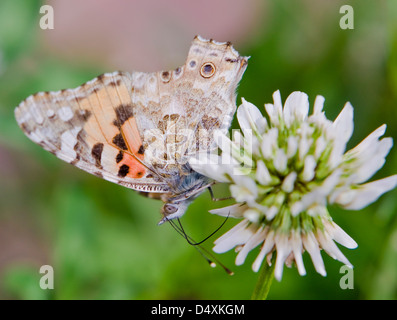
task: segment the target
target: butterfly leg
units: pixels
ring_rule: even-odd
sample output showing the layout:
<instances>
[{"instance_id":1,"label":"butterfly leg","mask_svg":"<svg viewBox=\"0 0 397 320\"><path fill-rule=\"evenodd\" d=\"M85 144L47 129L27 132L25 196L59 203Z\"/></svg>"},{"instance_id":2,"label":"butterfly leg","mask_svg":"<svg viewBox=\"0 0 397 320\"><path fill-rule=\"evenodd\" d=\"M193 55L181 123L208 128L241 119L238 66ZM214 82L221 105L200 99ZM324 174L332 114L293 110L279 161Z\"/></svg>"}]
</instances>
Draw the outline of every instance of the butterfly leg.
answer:
<instances>
[{"instance_id":1,"label":"butterfly leg","mask_svg":"<svg viewBox=\"0 0 397 320\"><path fill-rule=\"evenodd\" d=\"M215 198L211 186L208 187L208 188L211 198L211 200L215 202L216 201L223 201L232 199L232 197L231 196L222 198Z\"/></svg>"}]
</instances>

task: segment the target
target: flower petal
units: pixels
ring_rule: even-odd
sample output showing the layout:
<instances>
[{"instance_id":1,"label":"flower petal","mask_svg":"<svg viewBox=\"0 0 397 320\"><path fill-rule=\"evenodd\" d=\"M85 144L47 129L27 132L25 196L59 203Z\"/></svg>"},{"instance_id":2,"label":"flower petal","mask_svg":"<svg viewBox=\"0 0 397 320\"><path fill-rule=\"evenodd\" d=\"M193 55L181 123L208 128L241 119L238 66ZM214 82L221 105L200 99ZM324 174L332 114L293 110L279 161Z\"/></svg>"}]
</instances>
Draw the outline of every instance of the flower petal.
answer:
<instances>
[{"instance_id":1,"label":"flower petal","mask_svg":"<svg viewBox=\"0 0 397 320\"><path fill-rule=\"evenodd\" d=\"M363 157L362 153L359 154L357 160L360 164L354 169L355 178L351 182L357 183L361 183L366 181L372 177L385 163L385 158L393 145L393 141L392 138L386 138L375 142L372 148L369 148L374 151L366 157Z\"/></svg>"},{"instance_id":2,"label":"flower petal","mask_svg":"<svg viewBox=\"0 0 397 320\"><path fill-rule=\"evenodd\" d=\"M286 154L283 149L277 149L276 152L273 162L273 165L278 172L282 174L286 172L287 168L288 159Z\"/></svg>"},{"instance_id":3,"label":"flower petal","mask_svg":"<svg viewBox=\"0 0 397 320\"><path fill-rule=\"evenodd\" d=\"M266 237L267 231L268 233L268 228L264 227L260 227L256 232L246 243L236 257L236 262L235 260L236 265L241 265L244 263L247 256L250 251L255 248L262 242L263 242Z\"/></svg>"},{"instance_id":4,"label":"flower petal","mask_svg":"<svg viewBox=\"0 0 397 320\"><path fill-rule=\"evenodd\" d=\"M225 217L242 218L243 216L244 211L247 210L248 207L246 205L240 204L235 204L233 205L221 208L215 209L208 211L212 214L214 214Z\"/></svg>"},{"instance_id":5,"label":"flower petal","mask_svg":"<svg viewBox=\"0 0 397 320\"><path fill-rule=\"evenodd\" d=\"M342 110L335 120L333 124L334 133L337 135L337 141L342 141L345 145L349 140L353 132L354 127L353 118L353 109L352 105L348 102L347 102Z\"/></svg>"},{"instance_id":6,"label":"flower petal","mask_svg":"<svg viewBox=\"0 0 397 320\"><path fill-rule=\"evenodd\" d=\"M261 148L262 154L265 159L271 159L273 155L273 150L276 148L277 144L278 134L278 130L275 128L271 128L267 133L263 134L263 140L262 138Z\"/></svg>"},{"instance_id":7,"label":"flower petal","mask_svg":"<svg viewBox=\"0 0 397 320\"><path fill-rule=\"evenodd\" d=\"M304 165L304 169L301 176L302 176L302 180L307 182L313 179L315 175L315 170L317 163L314 157L315 156L309 155L305 158Z\"/></svg>"},{"instance_id":8,"label":"flower petal","mask_svg":"<svg viewBox=\"0 0 397 320\"><path fill-rule=\"evenodd\" d=\"M266 219L270 221L274 218L279 211L280 208L277 206L272 206L267 210L265 211Z\"/></svg>"},{"instance_id":9,"label":"flower petal","mask_svg":"<svg viewBox=\"0 0 397 320\"><path fill-rule=\"evenodd\" d=\"M287 235L281 234L277 234L275 238L275 243L277 251L277 255L276 260L274 274L276 279L279 281L281 280L283 271L284 264L287 258L290 254L292 249L289 242L288 237Z\"/></svg>"},{"instance_id":10,"label":"flower petal","mask_svg":"<svg viewBox=\"0 0 397 320\"><path fill-rule=\"evenodd\" d=\"M348 260L342 253L327 233L321 232L323 231L318 231L316 237L322 249L326 250L325 251L328 255L336 260L340 261L346 265L352 267L351 263Z\"/></svg>"},{"instance_id":11,"label":"flower petal","mask_svg":"<svg viewBox=\"0 0 397 320\"><path fill-rule=\"evenodd\" d=\"M303 161L309 151L310 148L313 142L313 139L309 139L305 136L301 136L298 144L299 146L299 152L298 150L299 158L302 162Z\"/></svg>"},{"instance_id":12,"label":"flower petal","mask_svg":"<svg viewBox=\"0 0 397 320\"><path fill-rule=\"evenodd\" d=\"M319 95L317 96L316 96L314 104L313 113L314 115L318 115L322 113L324 103L325 99L323 96Z\"/></svg>"},{"instance_id":13,"label":"flower petal","mask_svg":"<svg viewBox=\"0 0 397 320\"><path fill-rule=\"evenodd\" d=\"M374 144L374 142L384 135L386 129L386 125L384 124L375 130L369 135L361 142L355 147L348 152L354 154L355 154L363 152L369 148L370 146Z\"/></svg>"},{"instance_id":14,"label":"flower petal","mask_svg":"<svg viewBox=\"0 0 397 320\"><path fill-rule=\"evenodd\" d=\"M292 232L291 237L291 244L292 250L298 271L300 275L305 275L306 271L303 263L302 254L303 249L301 236L299 231L294 229Z\"/></svg>"},{"instance_id":15,"label":"flower petal","mask_svg":"<svg viewBox=\"0 0 397 320\"><path fill-rule=\"evenodd\" d=\"M284 192L289 193L290 193L293 191L295 183L297 177L297 173L294 171L293 171L286 176L288 177L285 177L281 186L281 188Z\"/></svg>"},{"instance_id":16,"label":"flower petal","mask_svg":"<svg viewBox=\"0 0 397 320\"><path fill-rule=\"evenodd\" d=\"M214 134L214 139L217 144L217 145L222 151L222 153L231 154L233 154L231 152L233 143L226 135L219 131L215 131Z\"/></svg>"},{"instance_id":17,"label":"flower petal","mask_svg":"<svg viewBox=\"0 0 397 320\"><path fill-rule=\"evenodd\" d=\"M393 175L388 177L365 184L361 185L356 189L351 189L351 190L341 194L334 201L346 209L353 210L359 210L365 207L375 201L384 193L393 189L397 186L397 175Z\"/></svg>"},{"instance_id":18,"label":"flower petal","mask_svg":"<svg viewBox=\"0 0 397 320\"><path fill-rule=\"evenodd\" d=\"M226 233L219 238L214 242L215 246L213 247L213 251L217 253L221 253L226 252L230 250L236 246L239 245L245 244L252 235L254 230L247 228L249 221L247 220L243 220Z\"/></svg>"},{"instance_id":19,"label":"flower petal","mask_svg":"<svg viewBox=\"0 0 397 320\"><path fill-rule=\"evenodd\" d=\"M267 235L264 243L262 246L259 254L255 260L252 266L252 268L254 272L258 272L263 260L268 253L273 249L274 245L274 232L272 229Z\"/></svg>"},{"instance_id":20,"label":"flower petal","mask_svg":"<svg viewBox=\"0 0 397 320\"><path fill-rule=\"evenodd\" d=\"M355 249L358 246L356 242L341 228L335 223L331 221L323 221L325 229L335 241L347 248L351 249Z\"/></svg>"},{"instance_id":21,"label":"flower petal","mask_svg":"<svg viewBox=\"0 0 397 320\"><path fill-rule=\"evenodd\" d=\"M350 138L353 132L354 125L353 120L353 108L350 103L346 103L345 106L336 119L333 124L330 132L333 139L333 147L330 155L328 161L328 163L331 169L336 168L340 164L342 160L342 156L345 151L347 142Z\"/></svg>"},{"instance_id":22,"label":"flower petal","mask_svg":"<svg viewBox=\"0 0 397 320\"><path fill-rule=\"evenodd\" d=\"M256 106L242 98L242 104L237 110L237 118L241 129L245 132L245 130L253 130L260 134L264 132L267 123L263 121L264 117Z\"/></svg>"},{"instance_id":23,"label":"flower petal","mask_svg":"<svg viewBox=\"0 0 397 320\"><path fill-rule=\"evenodd\" d=\"M292 122L296 121L303 122L307 117L309 109L309 103L307 94L298 91L290 94L286 101L284 105L283 114L285 123L287 127L291 126Z\"/></svg>"},{"instance_id":24,"label":"flower petal","mask_svg":"<svg viewBox=\"0 0 397 320\"><path fill-rule=\"evenodd\" d=\"M310 254L313 264L315 268L318 273L324 276L326 276L326 272L323 260L321 256L320 249L318 245L317 241L312 233L308 233L307 235L303 235L302 238L303 246L308 253Z\"/></svg>"},{"instance_id":25,"label":"flower petal","mask_svg":"<svg viewBox=\"0 0 397 320\"><path fill-rule=\"evenodd\" d=\"M251 199L255 199L258 195L258 190L255 181L247 176L239 175L235 175L233 178L235 184L231 185L230 188L233 197L239 202L244 202Z\"/></svg>"},{"instance_id":26,"label":"flower petal","mask_svg":"<svg viewBox=\"0 0 397 320\"><path fill-rule=\"evenodd\" d=\"M244 213L244 218L248 219L250 222L254 223L258 223L260 218L260 214L259 210L253 209L249 208L251 209L247 209Z\"/></svg>"},{"instance_id":27,"label":"flower petal","mask_svg":"<svg viewBox=\"0 0 397 320\"><path fill-rule=\"evenodd\" d=\"M277 126L279 123L279 118L276 110L273 104L265 104L265 108L267 115L268 113L269 119L271 124Z\"/></svg>"},{"instance_id":28,"label":"flower petal","mask_svg":"<svg viewBox=\"0 0 397 320\"><path fill-rule=\"evenodd\" d=\"M257 167L255 176L257 181L262 185L265 186L271 184L272 180L269 172L266 166L262 160L258 160L257 163Z\"/></svg>"},{"instance_id":29,"label":"flower petal","mask_svg":"<svg viewBox=\"0 0 397 320\"><path fill-rule=\"evenodd\" d=\"M298 149L298 140L296 136L290 136L288 137L287 146L287 155L288 159L290 159L294 157Z\"/></svg>"},{"instance_id":30,"label":"flower petal","mask_svg":"<svg viewBox=\"0 0 397 320\"><path fill-rule=\"evenodd\" d=\"M318 160L323 153L327 146L327 142L323 136L321 136L316 140L315 147L315 151L314 155L316 160Z\"/></svg>"},{"instance_id":31,"label":"flower petal","mask_svg":"<svg viewBox=\"0 0 397 320\"><path fill-rule=\"evenodd\" d=\"M282 115L283 107L281 97L280 91L278 90L274 92L272 96L273 98L274 103L274 107L279 117L280 116Z\"/></svg>"}]
</instances>

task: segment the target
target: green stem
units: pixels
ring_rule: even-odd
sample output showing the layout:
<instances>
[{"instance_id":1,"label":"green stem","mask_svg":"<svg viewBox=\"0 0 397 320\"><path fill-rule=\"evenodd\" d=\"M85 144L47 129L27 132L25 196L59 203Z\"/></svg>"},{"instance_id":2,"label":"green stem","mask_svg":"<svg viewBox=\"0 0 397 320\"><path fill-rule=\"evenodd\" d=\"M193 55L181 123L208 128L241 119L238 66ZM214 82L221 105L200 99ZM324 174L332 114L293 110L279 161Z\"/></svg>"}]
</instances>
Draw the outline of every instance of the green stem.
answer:
<instances>
[{"instance_id":1,"label":"green stem","mask_svg":"<svg viewBox=\"0 0 397 320\"><path fill-rule=\"evenodd\" d=\"M257 283L251 298L253 300L266 300L268 294L270 290L271 284L274 277L274 268L275 262L272 258L271 265L270 267L265 261L260 271Z\"/></svg>"}]
</instances>

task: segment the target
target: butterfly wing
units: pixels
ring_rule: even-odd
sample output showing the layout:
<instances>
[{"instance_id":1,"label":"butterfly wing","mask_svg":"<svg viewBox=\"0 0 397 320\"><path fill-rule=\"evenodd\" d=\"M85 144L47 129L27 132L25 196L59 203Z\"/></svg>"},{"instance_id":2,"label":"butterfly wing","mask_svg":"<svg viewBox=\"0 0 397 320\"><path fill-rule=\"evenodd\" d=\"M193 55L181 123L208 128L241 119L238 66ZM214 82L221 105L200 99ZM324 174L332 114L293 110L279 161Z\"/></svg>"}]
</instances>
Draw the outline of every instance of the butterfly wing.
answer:
<instances>
[{"instance_id":1,"label":"butterfly wing","mask_svg":"<svg viewBox=\"0 0 397 320\"><path fill-rule=\"evenodd\" d=\"M136 107L133 103L133 86L131 74L116 72L102 75L90 81L75 89L70 89L54 92L43 92L30 96L16 108L15 113L18 124L30 139L63 160L72 164L90 173L110 181L136 190L152 192L168 192L169 186L154 174L145 162L145 149L143 145L143 138L139 131L135 115Z\"/></svg>"},{"instance_id":2,"label":"butterfly wing","mask_svg":"<svg viewBox=\"0 0 397 320\"><path fill-rule=\"evenodd\" d=\"M225 135L229 128L236 109L236 92L238 85L247 66L249 57L242 57L232 46L230 42L219 42L211 40L206 40L197 35L194 40L191 47L185 64L189 72L188 82L191 83L192 91L196 91L195 99L185 106L185 111L189 120L188 124L191 128L206 129L211 136L214 130L221 130Z\"/></svg>"},{"instance_id":3,"label":"butterfly wing","mask_svg":"<svg viewBox=\"0 0 397 320\"><path fill-rule=\"evenodd\" d=\"M177 177L183 175L189 175L190 167L185 165L191 157L200 152L206 152L216 148L213 134L217 130L227 133L236 109L236 90L247 65L248 58L240 56L230 43L221 43L211 40L205 40L198 36L193 41L186 61L184 65L173 70L148 74L142 73L133 73L133 81L135 85L133 100L134 104L138 106L136 115L138 126L143 133L145 128L147 135L144 139L145 148L151 156L150 161L161 175Z\"/></svg>"}]
</instances>

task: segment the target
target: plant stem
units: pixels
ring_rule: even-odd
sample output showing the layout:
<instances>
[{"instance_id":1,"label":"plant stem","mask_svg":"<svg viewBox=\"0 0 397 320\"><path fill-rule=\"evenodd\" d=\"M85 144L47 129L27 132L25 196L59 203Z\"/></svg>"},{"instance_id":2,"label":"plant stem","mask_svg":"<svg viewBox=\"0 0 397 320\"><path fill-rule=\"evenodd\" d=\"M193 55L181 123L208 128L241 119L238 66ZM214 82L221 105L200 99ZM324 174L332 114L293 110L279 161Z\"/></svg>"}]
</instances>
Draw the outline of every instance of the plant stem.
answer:
<instances>
[{"instance_id":1,"label":"plant stem","mask_svg":"<svg viewBox=\"0 0 397 320\"><path fill-rule=\"evenodd\" d=\"M271 284L274 277L274 268L275 262L272 258L271 265L270 267L266 262L264 262L259 274L258 280L257 282L251 298L253 300L266 300L268 294L270 290Z\"/></svg>"}]
</instances>

